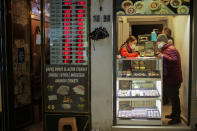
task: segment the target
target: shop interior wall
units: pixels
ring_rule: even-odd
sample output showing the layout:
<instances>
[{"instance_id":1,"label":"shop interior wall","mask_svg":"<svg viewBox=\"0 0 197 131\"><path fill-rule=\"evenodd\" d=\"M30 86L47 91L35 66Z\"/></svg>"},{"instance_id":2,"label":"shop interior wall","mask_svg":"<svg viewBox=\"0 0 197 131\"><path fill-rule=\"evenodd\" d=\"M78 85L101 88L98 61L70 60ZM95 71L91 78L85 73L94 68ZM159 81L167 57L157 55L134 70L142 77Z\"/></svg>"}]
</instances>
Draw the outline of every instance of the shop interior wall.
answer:
<instances>
[{"instance_id":1,"label":"shop interior wall","mask_svg":"<svg viewBox=\"0 0 197 131\"><path fill-rule=\"evenodd\" d=\"M118 37L117 35L118 39L118 52L120 48L120 47L127 39L129 35L129 24L127 20L127 17L119 17L117 18L118 22Z\"/></svg>"},{"instance_id":2,"label":"shop interior wall","mask_svg":"<svg viewBox=\"0 0 197 131\"><path fill-rule=\"evenodd\" d=\"M172 30L172 35L174 38L175 46L178 50L181 56L182 73L183 77L183 82L180 89L180 97L181 103L182 117L186 119L187 121L188 117L188 102L189 84L189 54L190 36L190 17L188 16L178 16L174 17L169 17L168 21L168 25Z\"/></svg>"},{"instance_id":3,"label":"shop interior wall","mask_svg":"<svg viewBox=\"0 0 197 131\"><path fill-rule=\"evenodd\" d=\"M110 21L111 22L102 22L102 26L100 22L94 22L93 20L93 16L96 15L100 15L99 6L99 1L97 0L91 0L91 31L93 31L96 27L100 27L101 26L106 27L106 28L109 33L109 37L105 39L96 41L91 41L92 46L91 51L91 98L92 120L92 128L95 129L99 129L103 131L111 131L113 110L112 108L113 104L112 99L113 101L112 94L113 90L112 87L112 83L113 65L112 66L113 59L113 55L112 40L113 42L112 34L113 30L112 29L113 25L112 23L113 19L112 18L112 14L113 0L105 0L102 5L103 9L102 14L111 16ZM93 43L95 46L95 51L93 48Z\"/></svg>"}]
</instances>

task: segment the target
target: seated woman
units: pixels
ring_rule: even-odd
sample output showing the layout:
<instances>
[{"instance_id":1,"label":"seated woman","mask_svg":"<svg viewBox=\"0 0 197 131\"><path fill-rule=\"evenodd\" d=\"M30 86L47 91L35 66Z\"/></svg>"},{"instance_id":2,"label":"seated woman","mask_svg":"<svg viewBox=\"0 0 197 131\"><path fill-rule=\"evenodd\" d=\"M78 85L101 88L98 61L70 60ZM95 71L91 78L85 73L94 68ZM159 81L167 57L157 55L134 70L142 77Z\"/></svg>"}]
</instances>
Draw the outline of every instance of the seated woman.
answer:
<instances>
[{"instance_id":1,"label":"seated woman","mask_svg":"<svg viewBox=\"0 0 197 131\"><path fill-rule=\"evenodd\" d=\"M123 44L122 45L120 48L120 53L122 57L127 57L125 58L130 57L138 57L139 53L135 51L136 43L137 45L137 40L135 36L129 36L131 37L127 38L126 42Z\"/></svg>"},{"instance_id":2,"label":"seated woman","mask_svg":"<svg viewBox=\"0 0 197 131\"><path fill-rule=\"evenodd\" d=\"M131 36L128 38L127 39L125 43L121 45L119 53L122 57L129 58L138 57L139 54L136 50L135 52L136 43L137 45L137 40L135 36ZM131 65L131 61L125 60L123 62L123 71L131 71L132 69Z\"/></svg>"}]
</instances>

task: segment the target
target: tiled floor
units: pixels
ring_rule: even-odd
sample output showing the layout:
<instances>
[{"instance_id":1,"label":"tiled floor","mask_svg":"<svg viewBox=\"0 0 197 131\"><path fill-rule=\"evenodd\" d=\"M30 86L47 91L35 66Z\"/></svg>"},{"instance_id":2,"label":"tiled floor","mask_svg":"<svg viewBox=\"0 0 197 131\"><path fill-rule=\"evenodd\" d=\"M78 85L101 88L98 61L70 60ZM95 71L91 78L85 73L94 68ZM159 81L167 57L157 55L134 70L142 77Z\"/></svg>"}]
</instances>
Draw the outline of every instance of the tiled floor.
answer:
<instances>
[{"instance_id":1,"label":"tiled floor","mask_svg":"<svg viewBox=\"0 0 197 131\"><path fill-rule=\"evenodd\" d=\"M163 112L162 118L163 124L163 126L168 126L168 124L167 124L170 119L165 119L165 115L167 115L171 113L171 105L170 104L168 105L163 106L162 110ZM39 124L35 124L21 131L42 131L42 123L37 123ZM182 120L182 123L175 125L178 126L186 126L186 125Z\"/></svg>"}]
</instances>

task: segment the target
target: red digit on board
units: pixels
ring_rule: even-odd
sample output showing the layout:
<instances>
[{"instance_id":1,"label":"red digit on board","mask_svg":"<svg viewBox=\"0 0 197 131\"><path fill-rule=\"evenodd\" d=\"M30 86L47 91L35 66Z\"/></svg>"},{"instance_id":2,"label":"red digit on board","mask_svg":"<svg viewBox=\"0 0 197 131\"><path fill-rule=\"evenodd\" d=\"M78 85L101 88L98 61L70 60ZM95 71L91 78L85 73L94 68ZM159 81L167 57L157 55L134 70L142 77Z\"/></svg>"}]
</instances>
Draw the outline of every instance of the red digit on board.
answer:
<instances>
[{"instance_id":1,"label":"red digit on board","mask_svg":"<svg viewBox=\"0 0 197 131\"><path fill-rule=\"evenodd\" d=\"M64 13L72 13L72 10L65 10Z\"/></svg>"},{"instance_id":2,"label":"red digit on board","mask_svg":"<svg viewBox=\"0 0 197 131\"><path fill-rule=\"evenodd\" d=\"M76 63L84 63L86 61L82 60L77 60Z\"/></svg>"},{"instance_id":3,"label":"red digit on board","mask_svg":"<svg viewBox=\"0 0 197 131\"><path fill-rule=\"evenodd\" d=\"M77 21L84 21L84 19L82 18L78 18Z\"/></svg>"},{"instance_id":4,"label":"red digit on board","mask_svg":"<svg viewBox=\"0 0 197 131\"><path fill-rule=\"evenodd\" d=\"M78 30L83 30L85 28L83 27L77 27Z\"/></svg>"},{"instance_id":5,"label":"red digit on board","mask_svg":"<svg viewBox=\"0 0 197 131\"><path fill-rule=\"evenodd\" d=\"M72 17L72 15L71 14L68 14L64 15L64 17Z\"/></svg>"},{"instance_id":6,"label":"red digit on board","mask_svg":"<svg viewBox=\"0 0 197 131\"><path fill-rule=\"evenodd\" d=\"M81 26L85 24L82 22L78 23L77 24L77 25L81 25Z\"/></svg>"},{"instance_id":7,"label":"red digit on board","mask_svg":"<svg viewBox=\"0 0 197 131\"><path fill-rule=\"evenodd\" d=\"M82 55L84 53L82 52L77 51L76 54L78 55Z\"/></svg>"},{"instance_id":8,"label":"red digit on board","mask_svg":"<svg viewBox=\"0 0 197 131\"><path fill-rule=\"evenodd\" d=\"M77 38L83 38L83 35L78 35Z\"/></svg>"},{"instance_id":9,"label":"red digit on board","mask_svg":"<svg viewBox=\"0 0 197 131\"><path fill-rule=\"evenodd\" d=\"M77 31L77 34L83 34L85 32L81 31Z\"/></svg>"},{"instance_id":10,"label":"red digit on board","mask_svg":"<svg viewBox=\"0 0 197 131\"><path fill-rule=\"evenodd\" d=\"M70 51L72 49L70 48L64 48L65 51Z\"/></svg>"},{"instance_id":11,"label":"red digit on board","mask_svg":"<svg viewBox=\"0 0 197 131\"><path fill-rule=\"evenodd\" d=\"M64 5L72 5L72 2L64 2Z\"/></svg>"},{"instance_id":12,"label":"red digit on board","mask_svg":"<svg viewBox=\"0 0 197 131\"><path fill-rule=\"evenodd\" d=\"M75 12L80 13L85 13L85 10L78 10Z\"/></svg>"},{"instance_id":13,"label":"red digit on board","mask_svg":"<svg viewBox=\"0 0 197 131\"><path fill-rule=\"evenodd\" d=\"M72 53L70 52L64 52L61 54L66 55L68 55Z\"/></svg>"},{"instance_id":14,"label":"red digit on board","mask_svg":"<svg viewBox=\"0 0 197 131\"><path fill-rule=\"evenodd\" d=\"M79 44L76 45L78 46L84 46L84 44L83 43L79 43Z\"/></svg>"},{"instance_id":15,"label":"red digit on board","mask_svg":"<svg viewBox=\"0 0 197 131\"><path fill-rule=\"evenodd\" d=\"M71 31L64 31L64 34L71 34Z\"/></svg>"},{"instance_id":16,"label":"red digit on board","mask_svg":"<svg viewBox=\"0 0 197 131\"><path fill-rule=\"evenodd\" d=\"M84 56L77 56L77 59L84 59Z\"/></svg>"},{"instance_id":17,"label":"red digit on board","mask_svg":"<svg viewBox=\"0 0 197 131\"><path fill-rule=\"evenodd\" d=\"M77 17L85 17L85 14L77 14Z\"/></svg>"},{"instance_id":18,"label":"red digit on board","mask_svg":"<svg viewBox=\"0 0 197 131\"><path fill-rule=\"evenodd\" d=\"M70 23L64 23L65 26L70 26L72 24Z\"/></svg>"},{"instance_id":19,"label":"red digit on board","mask_svg":"<svg viewBox=\"0 0 197 131\"><path fill-rule=\"evenodd\" d=\"M84 50L84 48L82 47L78 48L76 49L78 50Z\"/></svg>"},{"instance_id":20,"label":"red digit on board","mask_svg":"<svg viewBox=\"0 0 197 131\"><path fill-rule=\"evenodd\" d=\"M85 3L85 1L81 2L77 2L77 5L84 5Z\"/></svg>"},{"instance_id":21,"label":"red digit on board","mask_svg":"<svg viewBox=\"0 0 197 131\"><path fill-rule=\"evenodd\" d=\"M64 30L70 30L72 28L70 27L64 27Z\"/></svg>"},{"instance_id":22,"label":"red digit on board","mask_svg":"<svg viewBox=\"0 0 197 131\"><path fill-rule=\"evenodd\" d=\"M72 60L64 60L64 63L72 63Z\"/></svg>"},{"instance_id":23,"label":"red digit on board","mask_svg":"<svg viewBox=\"0 0 197 131\"><path fill-rule=\"evenodd\" d=\"M64 46L71 46L71 44L69 44L65 43Z\"/></svg>"}]
</instances>

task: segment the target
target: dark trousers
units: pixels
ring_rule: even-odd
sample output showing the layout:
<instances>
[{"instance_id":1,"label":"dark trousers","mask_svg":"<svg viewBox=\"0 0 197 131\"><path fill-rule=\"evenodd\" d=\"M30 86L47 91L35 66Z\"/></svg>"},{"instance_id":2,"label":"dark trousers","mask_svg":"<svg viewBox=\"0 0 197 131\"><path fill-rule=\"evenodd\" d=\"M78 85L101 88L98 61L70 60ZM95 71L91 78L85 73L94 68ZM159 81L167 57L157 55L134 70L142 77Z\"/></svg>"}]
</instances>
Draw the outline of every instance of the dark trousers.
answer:
<instances>
[{"instance_id":1,"label":"dark trousers","mask_svg":"<svg viewBox=\"0 0 197 131\"><path fill-rule=\"evenodd\" d=\"M179 85L175 86L166 86L165 84L165 90L166 88L167 95L169 98L172 104L172 115L174 115L180 117L181 110L180 107L180 102L179 93L179 89L181 85L180 83Z\"/></svg>"},{"instance_id":2,"label":"dark trousers","mask_svg":"<svg viewBox=\"0 0 197 131\"><path fill-rule=\"evenodd\" d=\"M163 90L163 99L162 97L163 101L163 105L165 105L169 103L169 99L167 93L167 91L165 90L167 90L165 86L162 87L164 87Z\"/></svg>"}]
</instances>

